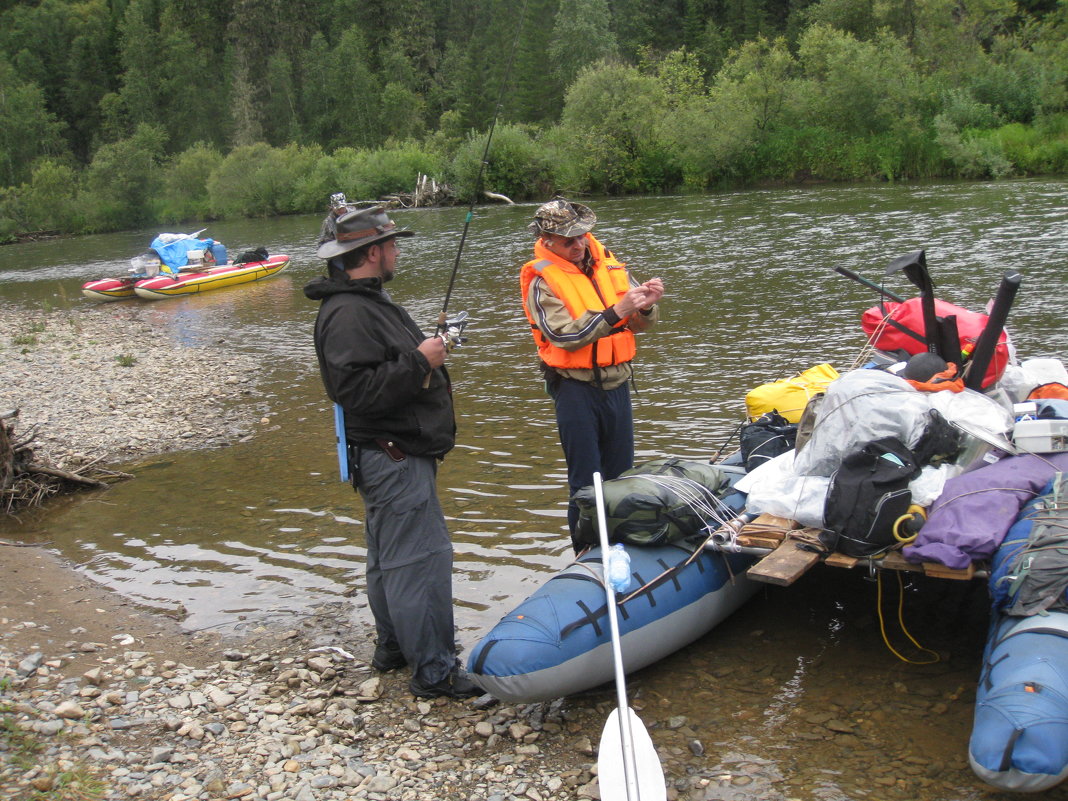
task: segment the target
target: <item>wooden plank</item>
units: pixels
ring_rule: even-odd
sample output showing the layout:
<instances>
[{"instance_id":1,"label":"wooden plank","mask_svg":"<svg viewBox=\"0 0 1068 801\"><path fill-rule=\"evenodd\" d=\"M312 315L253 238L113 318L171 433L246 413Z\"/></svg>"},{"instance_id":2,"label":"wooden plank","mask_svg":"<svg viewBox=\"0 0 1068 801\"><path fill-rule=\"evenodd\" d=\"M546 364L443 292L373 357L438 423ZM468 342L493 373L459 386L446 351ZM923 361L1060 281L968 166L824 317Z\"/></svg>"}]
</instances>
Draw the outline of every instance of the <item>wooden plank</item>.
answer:
<instances>
[{"instance_id":1,"label":"wooden plank","mask_svg":"<svg viewBox=\"0 0 1068 801\"><path fill-rule=\"evenodd\" d=\"M742 528L744 532L746 528L761 529L770 529L793 530L801 527L797 521L791 519L763 513Z\"/></svg>"},{"instance_id":2,"label":"wooden plank","mask_svg":"<svg viewBox=\"0 0 1068 801\"><path fill-rule=\"evenodd\" d=\"M825 560L825 564L836 567L847 568L853 568L860 560L856 557L849 556L836 552L829 555Z\"/></svg>"},{"instance_id":3,"label":"wooden plank","mask_svg":"<svg viewBox=\"0 0 1068 801\"><path fill-rule=\"evenodd\" d=\"M767 548L773 550L779 546L783 540L783 535L777 535L768 533L757 535L739 535L737 540L740 545L748 547L754 547Z\"/></svg>"},{"instance_id":4,"label":"wooden plank","mask_svg":"<svg viewBox=\"0 0 1068 801\"><path fill-rule=\"evenodd\" d=\"M931 577L958 580L970 580L975 577L976 569L974 563L963 569L953 569L937 563L926 562L921 565L916 565L905 560L900 551L890 551L877 562L878 567L882 569L917 572L922 572ZM852 568L861 563L867 564L867 560L861 558L848 556L837 552L830 555L824 560L827 565L844 568Z\"/></svg>"},{"instance_id":5,"label":"wooden plank","mask_svg":"<svg viewBox=\"0 0 1068 801\"><path fill-rule=\"evenodd\" d=\"M961 569L954 569L938 563L924 562L922 568L925 574L931 577L958 580L970 580L974 578L976 569L974 563L970 563L967 568Z\"/></svg>"},{"instance_id":6,"label":"wooden plank","mask_svg":"<svg viewBox=\"0 0 1068 801\"><path fill-rule=\"evenodd\" d=\"M812 551L800 549L796 541L787 538L776 550L766 556L747 571L748 578L782 586L789 586L820 560L820 555Z\"/></svg>"},{"instance_id":7,"label":"wooden plank","mask_svg":"<svg viewBox=\"0 0 1068 801\"><path fill-rule=\"evenodd\" d=\"M790 531L798 529L800 524L790 519L767 514L762 514L742 527L738 533L738 539L741 544L754 547L776 548L786 538Z\"/></svg>"}]
</instances>

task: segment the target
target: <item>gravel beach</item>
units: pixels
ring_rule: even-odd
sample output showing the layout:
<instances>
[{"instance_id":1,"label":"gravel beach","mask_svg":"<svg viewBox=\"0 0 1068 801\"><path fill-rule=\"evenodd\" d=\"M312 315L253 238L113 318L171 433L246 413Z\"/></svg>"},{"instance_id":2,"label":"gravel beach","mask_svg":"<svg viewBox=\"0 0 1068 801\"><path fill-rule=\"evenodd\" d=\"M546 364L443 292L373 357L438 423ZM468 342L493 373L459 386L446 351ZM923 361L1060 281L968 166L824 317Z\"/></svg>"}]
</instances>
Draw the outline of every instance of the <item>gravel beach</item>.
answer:
<instances>
[{"instance_id":1,"label":"gravel beach","mask_svg":"<svg viewBox=\"0 0 1068 801\"><path fill-rule=\"evenodd\" d=\"M418 701L407 691L407 670L381 675L369 668L371 637L354 628L346 604L319 610L294 628L277 633L260 627L228 639L183 631L175 620L146 612L91 582L45 547L21 547L15 541L3 541L0 595L0 799L247 799L267 801L339 801L343 799L548 800L598 797L593 744L613 703L591 701L570 714L561 703L502 707L488 697L466 701ZM248 403L258 374L255 359L214 347L185 347L161 340L143 318L141 305L108 310L30 311L0 307L0 411L20 409L16 432L34 431L35 449L57 466L75 466L100 458L114 465L166 451L222 446L252 435L271 410Z\"/></svg>"},{"instance_id":2,"label":"gravel beach","mask_svg":"<svg viewBox=\"0 0 1068 801\"><path fill-rule=\"evenodd\" d=\"M216 347L183 347L164 337L144 318L145 307L125 304L120 308L87 307L69 311L26 310L0 306L0 412L20 409L16 430L23 436L33 430L35 448L59 467L78 465L97 457L109 462L129 461L153 453L225 445L252 434L265 409L250 402L259 367L255 357Z\"/></svg>"}]
</instances>

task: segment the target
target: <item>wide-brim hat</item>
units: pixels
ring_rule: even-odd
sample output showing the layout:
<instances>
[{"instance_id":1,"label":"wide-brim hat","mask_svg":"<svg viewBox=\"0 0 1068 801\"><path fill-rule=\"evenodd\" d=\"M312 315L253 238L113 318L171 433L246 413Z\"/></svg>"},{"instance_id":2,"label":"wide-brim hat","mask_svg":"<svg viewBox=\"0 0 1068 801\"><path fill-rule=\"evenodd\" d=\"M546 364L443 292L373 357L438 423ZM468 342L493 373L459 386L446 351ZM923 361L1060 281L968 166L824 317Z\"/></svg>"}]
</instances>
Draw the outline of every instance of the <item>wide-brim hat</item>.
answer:
<instances>
[{"instance_id":1,"label":"wide-brim hat","mask_svg":"<svg viewBox=\"0 0 1068 801\"><path fill-rule=\"evenodd\" d=\"M383 207L376 206L348 212L337 218L334 224L334 239L321 243L317 250L317 256L324 259L329 259L358 248L363 247L394 237L405 237L414 235L414 231L398 228L395 222L388 217Z\"/></svg>"},{"instance_id":2,"label":"wide-brim hat","mask_svg":"<svg viewBox=\"0 0 1068 801\"><path fill-rule=\"evenodd\" d=\"M534 221L528 225L528 229L535 234L548 233L563 237L573 237L585 234L592 230L596 222L596 215L588 206L570 201L564 198L558 197L540 206L534 215Z\"/></svg>"}]
</instances>

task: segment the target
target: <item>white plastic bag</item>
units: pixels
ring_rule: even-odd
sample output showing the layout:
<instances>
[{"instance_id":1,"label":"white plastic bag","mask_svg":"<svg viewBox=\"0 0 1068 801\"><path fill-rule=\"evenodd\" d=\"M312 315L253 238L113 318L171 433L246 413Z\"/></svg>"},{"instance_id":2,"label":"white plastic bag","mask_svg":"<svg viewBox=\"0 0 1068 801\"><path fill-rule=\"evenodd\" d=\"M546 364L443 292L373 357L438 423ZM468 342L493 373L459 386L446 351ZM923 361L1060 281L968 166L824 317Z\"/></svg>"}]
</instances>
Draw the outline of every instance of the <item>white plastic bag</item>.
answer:
<instances>
[{"instance_id":1,"label":"white plastic bag","mask_svg":"<svg viewBox=\"0 0 1068 801\"><path fill-rule=\"evenodd\" d=\"M803 525L822 528L824 506L830 479L825 477L797 475L794 471L795 451L791 450L765 462L738 481L734 488L747 493L746 512L756 514L770 514L797 521Z\"/></svg>"},{"instance_id":2,"label":"white plastic bag","mask_svg":"<svg viewBox=\"0 0 1068 801\"><path fill-rule=\"evenodd\" d=\"M949 422L962 424L969 430L976 428L1000 435L1004 435L1012 429L1014 421L1011 413L1008 409L989 397L977 391L966 389L958 393L948 391L928 393L930 406L940 412Z\"/></svg>"},{"instance_id":3,"label":"white plastic bag","mask_svg":"<svg viewBox=\"0 0 1068 801\"><path fill-rule=\"evenodd\" d=\"M961 466L946 463L936 467L931 465L924 467L918 476L908 486L912 496L911 503L927 508L941 495L946 481L960 474L962 470Z\"/></svg>"}]
</instances>

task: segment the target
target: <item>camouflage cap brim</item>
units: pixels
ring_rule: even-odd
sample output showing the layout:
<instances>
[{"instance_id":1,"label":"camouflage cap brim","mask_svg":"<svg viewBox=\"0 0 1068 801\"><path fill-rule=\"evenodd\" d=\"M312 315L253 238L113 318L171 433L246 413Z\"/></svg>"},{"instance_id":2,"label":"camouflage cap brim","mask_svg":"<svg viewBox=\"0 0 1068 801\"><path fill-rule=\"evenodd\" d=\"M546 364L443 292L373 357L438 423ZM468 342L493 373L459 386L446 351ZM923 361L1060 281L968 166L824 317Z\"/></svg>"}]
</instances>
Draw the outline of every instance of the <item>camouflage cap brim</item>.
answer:
<instances>
[{"instance_id":1,"label":"camouflage cap brim","mask_svg":"<svg viewBox=\"0 0 1068 801\"><path fill-rule=\"evenodd\" d=\"M596 214L587 206L572 202L562 198L558 198L544 204L538 208L533 222L528 225L528 230L535 234L548 233L564 237L572 237L586 234L592 230L596 222Z\"/></svg>"}]
</instances>

